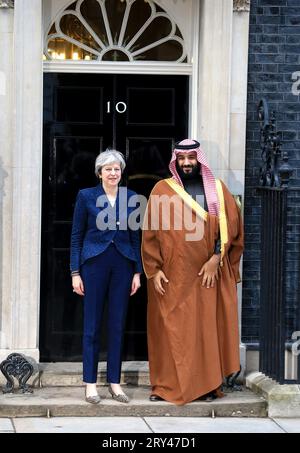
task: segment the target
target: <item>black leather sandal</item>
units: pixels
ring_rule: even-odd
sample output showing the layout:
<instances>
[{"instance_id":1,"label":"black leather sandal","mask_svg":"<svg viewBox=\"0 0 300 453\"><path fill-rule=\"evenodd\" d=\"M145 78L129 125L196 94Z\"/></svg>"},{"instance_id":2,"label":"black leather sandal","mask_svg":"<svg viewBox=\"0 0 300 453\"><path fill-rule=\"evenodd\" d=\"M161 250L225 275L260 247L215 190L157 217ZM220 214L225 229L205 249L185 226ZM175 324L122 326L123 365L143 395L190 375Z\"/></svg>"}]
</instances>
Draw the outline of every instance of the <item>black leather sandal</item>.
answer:
<instances>
[{"instance_id":1,"label":"black leather sandal","mask_svg":"<svg viewBox=\"0 0 300 453\"><path fill-rule=\"evenodd\" d=\"M149 400L153 402L159 401L163 401L165 400L161 397L155 394L151 394L149 398Z\"/></svg>"}]
</instances>

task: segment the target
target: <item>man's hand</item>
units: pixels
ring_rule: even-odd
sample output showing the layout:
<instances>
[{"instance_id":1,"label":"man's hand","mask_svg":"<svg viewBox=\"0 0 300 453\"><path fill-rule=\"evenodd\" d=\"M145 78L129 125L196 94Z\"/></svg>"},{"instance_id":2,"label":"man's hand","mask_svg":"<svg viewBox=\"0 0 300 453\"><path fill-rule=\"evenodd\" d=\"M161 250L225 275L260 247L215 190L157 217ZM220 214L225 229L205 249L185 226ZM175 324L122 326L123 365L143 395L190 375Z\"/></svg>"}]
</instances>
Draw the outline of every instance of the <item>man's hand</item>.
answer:
<instances>
[{"instance_id":1,"label":"man's hand","mask_svg":"<svg viewBox=\"0 0 300 453\"><path fill-rule=\"evenodd\" d=\"M163 287L162 282L168 283L169 282L163 271L159 270L157 273L153 278L155 290L160 294L163 295L165 294L165 290Z\"/></svg>"},{"instance_id":2,"label":"man's hand","mask_svg":"<svg viewBox=\"0 0 300 453\"><path fill-rule=\"evenodd\" d=\"M207 288L214 287L216 280L218 280L219 272L220 271L219 266L220 261L221 257L221 254L216 255L215 253L202 267L198 275L201 276L203 275L202 286L206 286Z\"/></svg>"},{"instance_id":3,"label":"man's hand","mask_svg":"<svg viewBox=\"0 0 300 453\"><path fill-rule=\"evenodd\" d=\"M84 287L83 282L80 276L78 275L72 277L72 281L73 291L77 293L78 295L83 296L84 296Z\"/></svg>"}]
</instances>

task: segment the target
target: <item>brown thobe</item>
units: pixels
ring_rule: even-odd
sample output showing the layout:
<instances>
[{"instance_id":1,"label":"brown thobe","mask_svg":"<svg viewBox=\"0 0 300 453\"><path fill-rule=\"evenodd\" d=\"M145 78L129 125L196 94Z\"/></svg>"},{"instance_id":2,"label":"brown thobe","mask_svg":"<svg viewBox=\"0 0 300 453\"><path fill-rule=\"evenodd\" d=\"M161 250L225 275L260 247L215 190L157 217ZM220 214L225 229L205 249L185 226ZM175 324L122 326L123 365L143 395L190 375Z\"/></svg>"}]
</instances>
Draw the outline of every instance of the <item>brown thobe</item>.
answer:
<instances>
[{"instance_id":1,"label":"brown thobe","mask_svg":"<svg viewBox=\"0 0 300 453\"><path fill-rule=\"evenodd\" d=\"M179 405L192 401L219 387L226 376L240 369L237 292L236 284L240 281L239 272L239 263L243 248L243 229L240 211L234 199L224 184L219 185L223 188L223 195L227 224L227 240L224 251L223 262L219 279L213 288L202 287L202 278L198 274L203 265L214 253L215 242L219 236L219 220L217 216L208 213L202 209L202 215L196 214L196 209L177 195L165 179L155 185L150 197L145 217L142 245L142 255L145 272L148 280L148 344L150 375L152 392L166 400ZM165 295L160 295L154 288L153 277L158 270L162 270L170 282L164 283ZM156 196L163 195L176 198L170 209L170 216L166 211L166 207L159 207ZM194 226L194 231L189 223L179 228L178 223L183 212L190 214ZM186 235L196 231L197 227L197 240L188 240ZM170 228L163 223L166 216L170 218Z\"/></svg>"}]
</instances>

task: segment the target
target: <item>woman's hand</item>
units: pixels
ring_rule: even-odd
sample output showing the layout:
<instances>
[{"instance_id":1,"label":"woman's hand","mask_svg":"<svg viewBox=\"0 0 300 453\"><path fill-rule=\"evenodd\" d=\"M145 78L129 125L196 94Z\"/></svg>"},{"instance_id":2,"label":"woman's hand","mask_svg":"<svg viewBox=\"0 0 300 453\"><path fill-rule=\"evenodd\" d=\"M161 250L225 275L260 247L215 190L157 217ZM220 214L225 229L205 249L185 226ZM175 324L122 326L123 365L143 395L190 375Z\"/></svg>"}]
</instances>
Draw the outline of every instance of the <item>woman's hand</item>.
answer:
<instances>
[{"instance_id":1,"label":"woman's hand","mask_svg":"<svg viewBox=\"0 0 300 453\"><path fill-rule=\"evenodd\" d=\"M131 291L130 296L134 295L140 287L141 286L140 279L140 273L135 273L137 274L134 274L132 282Z\"/></svg>"},{"instance_id":2,"label":"woman's hand","mask_svg":"<svg viewBox=\"0 0 300 453\"><path fill-rule=\"evenodd\" d=\"M73 291L77 293L78 295L83 296L84 296L84 287L83 282L80 276L81 275L77 275L72 277L72 281Z\"/></svg>"},{"instance_id":3,"label":"woman's hand","mask_svg":"<svg viewBox=\"0 0 300 453\"><path fill-rule=\"evenodd\" d=\"M220 253L219 255L214 254L202 267L199 273L198 274L199 276L203 275L202 286L206 286L207 288L214 287L216 280L218 280L219 272L220 271L219 266L219 265L221 257Z\"/></svg>"}]
</instances>

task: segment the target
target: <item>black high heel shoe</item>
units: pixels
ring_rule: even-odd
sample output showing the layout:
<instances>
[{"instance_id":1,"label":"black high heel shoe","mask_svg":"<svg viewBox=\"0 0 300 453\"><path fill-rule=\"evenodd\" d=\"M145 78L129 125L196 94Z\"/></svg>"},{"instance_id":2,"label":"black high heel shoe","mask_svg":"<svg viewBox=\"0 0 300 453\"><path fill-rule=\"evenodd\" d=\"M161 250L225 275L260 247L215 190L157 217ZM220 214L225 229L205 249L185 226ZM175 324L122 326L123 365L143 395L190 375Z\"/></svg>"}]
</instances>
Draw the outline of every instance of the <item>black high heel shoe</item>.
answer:
<instances>
[{"instance_id":1,"label":"black high heel shoe","mask_svg":"<svg viewBox=\"0 0 300 453\"><path fill-rule=\"evenodd\" d=\"M115 400L122 403L129 403L129 397L125 394L116 394L112 389L110 383L108 387L109 392L114 400Z\"/></svg>"}]
</instances>

